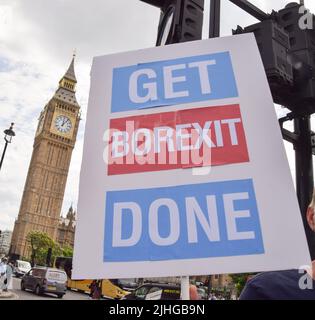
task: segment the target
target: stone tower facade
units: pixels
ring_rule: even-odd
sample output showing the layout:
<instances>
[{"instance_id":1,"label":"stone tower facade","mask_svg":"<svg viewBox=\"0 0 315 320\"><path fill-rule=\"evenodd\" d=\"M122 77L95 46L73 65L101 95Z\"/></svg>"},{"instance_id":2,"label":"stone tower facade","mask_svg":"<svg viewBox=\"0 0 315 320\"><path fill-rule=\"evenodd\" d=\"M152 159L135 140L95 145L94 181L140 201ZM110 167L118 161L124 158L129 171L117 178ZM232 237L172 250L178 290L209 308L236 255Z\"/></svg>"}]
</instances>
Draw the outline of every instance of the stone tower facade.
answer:
<instances>
[{"instance_id":1,"label":"stone tower facade","mask_svg":"<svg viewBox=\"0 0 315 320\"><path fill-rule=\"evenodd\" d=\"M40 115L33 146L33 151L19 211L18 217L15 223L11 244L10 251L11 256L18 257L30 257L30 250L27 240L27 236L30 231L39 231L47 233L52 239L56 240L58 236L58 229L62 205L72 152L75 145L80 118L80 107L76 100L75 89L77 81L74 70L74 56L66 73L59 82L59 87L52 98L43 109Z\"/></svg>"}]
</instances>

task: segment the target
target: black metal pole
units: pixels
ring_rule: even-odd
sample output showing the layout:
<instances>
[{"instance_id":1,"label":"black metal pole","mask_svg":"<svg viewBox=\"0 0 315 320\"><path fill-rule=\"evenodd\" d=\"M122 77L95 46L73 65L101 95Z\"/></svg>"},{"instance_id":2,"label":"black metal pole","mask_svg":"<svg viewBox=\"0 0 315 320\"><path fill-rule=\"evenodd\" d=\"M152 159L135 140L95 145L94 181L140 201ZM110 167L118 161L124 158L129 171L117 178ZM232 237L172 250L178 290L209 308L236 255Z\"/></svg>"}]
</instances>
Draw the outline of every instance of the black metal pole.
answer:
<instances>
[{"instance_id":1,"label":"black metal pole","mask_svg":"<svg viewBox=\"0 0 315 320\"><path fill-rule=\"evenodd\" d=\"M221 36L220 35L220 14L221 4L221 0L210 0L210 11L209 30L209 38L213 38Z\"/></svg>"},{"instance_id":2,"label":"black metal pole","mask_svg":"<svg viewBox=\"0 0 315 320\"><path fill-rule=\"evenodd\" d=\"M49 267L50 267L51 263L52 252L52 248L48 248L46 259L46 266Z\"/></svg>"},{"instance_id":3,"label":"black metal pole","mask_svg":"<svg viewBox=\"0 0 315 320\"><path fill-rule=\"evenodd\" d=\"M298 141L295 145L296 173L296 186L297 196L299 203L302 218L311 255L312 259L315 259L315 233L309 228L308 223L306 219L306 213L309 203L311 202L314 185L313 174L312 152L311 139L311 127L310 116L306 116L294 119L294 126L295 132L298 136Z\"/></svg>"},{"instance_id":4,"label":"black metal pole","mask_svg":"<svg viewBox=\"0 0 315 320\"><path fill-rule=\"evenodd\" d=\"M3 162L7 147L8 143L7 141L6 141L4 149L2 155L0 163L0 171L3 163Z\"/></svg>"},{"instance_id":5,"label":"black metal pole","mask_svg":"<svg viewBox=\"0 0 315 320\"><path fill-rule=\"evenodd\" d=\"M211 275L209 275L208 278L208 289L207 287L208 291L208 300L209 300L211 293L212 286L211 279Z\"/></svg>"}]
</instances>

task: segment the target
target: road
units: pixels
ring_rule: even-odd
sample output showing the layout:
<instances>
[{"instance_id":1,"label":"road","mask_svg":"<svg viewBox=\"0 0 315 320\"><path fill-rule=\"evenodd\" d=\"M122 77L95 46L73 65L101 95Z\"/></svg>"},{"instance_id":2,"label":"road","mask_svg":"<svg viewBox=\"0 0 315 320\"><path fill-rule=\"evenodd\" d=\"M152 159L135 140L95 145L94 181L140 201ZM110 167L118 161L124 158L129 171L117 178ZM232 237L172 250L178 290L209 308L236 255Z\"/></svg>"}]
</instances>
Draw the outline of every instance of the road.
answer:
<instances>
[{"instance_id":1,"label":"road","mask_svg":"<svg viewBox=\"0 0 315 320\"><path fill-rule=\"evenodd\" d=\"M20 288L20 284L21 280L17 278L13 277L13 290L10 291L13 291L19 298L17 299L24 300L59 300L55 295L51 294L47 294L40 296L35 295L33 292L29 291L22 291ZM71 291L68 290L67 292L62 299L65 300L88 300L88 295L75 292Z\"/></svg>"}]
</instances>

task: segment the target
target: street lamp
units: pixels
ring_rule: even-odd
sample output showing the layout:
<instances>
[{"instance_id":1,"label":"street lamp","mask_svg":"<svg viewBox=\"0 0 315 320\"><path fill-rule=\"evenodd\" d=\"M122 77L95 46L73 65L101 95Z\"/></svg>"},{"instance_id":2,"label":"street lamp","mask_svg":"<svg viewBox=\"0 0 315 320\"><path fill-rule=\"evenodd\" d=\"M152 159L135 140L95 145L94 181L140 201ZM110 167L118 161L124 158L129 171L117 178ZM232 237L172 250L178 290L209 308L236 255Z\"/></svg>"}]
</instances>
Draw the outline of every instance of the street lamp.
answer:
<instances>
[{"instance_id":1,"label":"street lamp","mask_svg":"<svg viewBox=\"0 0 315 320\"><path fill-rule=\"evenodd\" d=\"M11 123L11 125L9 129L4 130L5 137L4 138L5 142L5 146L3 151L0 163L0 171L2 166L2 165L6 151L8 144L12 142L12 139L14 135L15 137L15 132L13 130L14 123Z\"/></svg>"}]
</instances>

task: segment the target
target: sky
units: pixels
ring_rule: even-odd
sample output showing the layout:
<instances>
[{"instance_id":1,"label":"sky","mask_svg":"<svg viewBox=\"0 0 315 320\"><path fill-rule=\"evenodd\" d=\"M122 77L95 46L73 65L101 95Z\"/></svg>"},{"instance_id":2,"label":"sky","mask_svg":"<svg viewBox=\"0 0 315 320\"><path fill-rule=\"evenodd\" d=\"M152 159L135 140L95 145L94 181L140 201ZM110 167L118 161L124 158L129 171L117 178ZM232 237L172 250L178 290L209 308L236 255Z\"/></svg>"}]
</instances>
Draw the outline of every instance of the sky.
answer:
<instances>
[{"instance_id":1,"label":"sky","mask_svg":"<svg viewBox=\"0 0 315 320\"><path fill-rule=\"evenodd\" d=\"M15 123L16 138L8 148L0 175L0 230L8 229L12 230L18 214L31 155L38 117L45 105L52 97L58 86L58 82L68 68L74 49L76 53L75 69L78 82L76 95L81 108L82 116L75 148L72 157L61 215L65 215L71 204L77 208L79 178L83 145L83 139L89 90L90 72L93 57L103 55L151 47L155 45L159 15L159 10L138 0L53 0L0 0L0 131L7 129L11 122ZM231 30L238 25L247 26L257 21L227 0L222 0L221 19L221 36L231 35ZM291 1L253 0L251 2L267 12L280 9ZM210 0L205 0L204 39L208 37L208 21ZM285 144L292 174L294 175L294 154L291 145ZM315 13L315 3L311 0L305 0L305 6ZM0 132L0 153L5 145ZM285 110L277 107L278 116L285 114Z\"/></svg>"}]
</instances>

